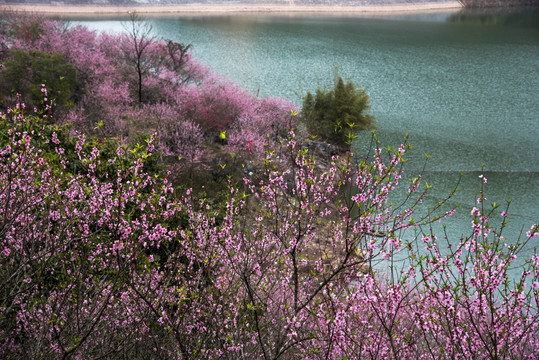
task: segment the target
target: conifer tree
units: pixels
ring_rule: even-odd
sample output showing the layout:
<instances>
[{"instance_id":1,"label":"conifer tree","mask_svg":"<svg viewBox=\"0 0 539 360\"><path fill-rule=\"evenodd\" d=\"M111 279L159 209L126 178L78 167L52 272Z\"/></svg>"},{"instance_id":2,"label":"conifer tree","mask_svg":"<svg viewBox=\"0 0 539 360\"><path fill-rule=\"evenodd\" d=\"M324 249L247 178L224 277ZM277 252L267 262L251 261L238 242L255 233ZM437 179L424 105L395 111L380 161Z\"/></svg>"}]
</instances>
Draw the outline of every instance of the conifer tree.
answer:
<instances>
[{"instance_id":1,"label":"conifer tree","mask_svg":"<svg viewBox=\"0 0 539 360\"><path fill-rule=\"evenodd\" d=\"M369 98L364 89L358 88L351 82L345 84L341 76L339 77L333 90L329 91L325 91L317 89L315 97L309 91L304 99L303 106L303 117L309 131L314 135L318 135L325 139L340 145L350 146L352 141L356 136L357 130L367 129L373 126L374 118L365 112L370 108L369 102Z\"/></svg>"}]
</instances>

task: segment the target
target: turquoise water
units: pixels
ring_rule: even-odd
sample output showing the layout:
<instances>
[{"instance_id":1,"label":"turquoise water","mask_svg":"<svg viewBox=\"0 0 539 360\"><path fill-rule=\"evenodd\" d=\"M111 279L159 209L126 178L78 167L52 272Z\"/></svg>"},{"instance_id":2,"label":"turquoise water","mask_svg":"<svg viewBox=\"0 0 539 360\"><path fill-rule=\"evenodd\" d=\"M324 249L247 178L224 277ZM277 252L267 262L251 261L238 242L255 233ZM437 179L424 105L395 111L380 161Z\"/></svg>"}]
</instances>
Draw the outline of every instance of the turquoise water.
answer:
<instances>
[{"instance_id":1,"label":"turquoise water","mask_svg":"<svg viewBox=\"0 0 539 360\"><path fill-rule=\"evenodd\" d=\"M449 235L456 240L471 232L469 213L480 187L479 176L482 164L488 181L485 188L488 201L503 204L511 198L510 225L505 234L508 239L515 239L522 230L539 221L539 14L536 10L514 11L510 12L450 12L385 16L269 15L202 16L180 17L153 17L148 19L160 37L193 44L194 55L214 71L261 95L283 96L299 104L304 93L320 86L331 86L335 68L345 78L367 88L377 125L377 133L383 145L397 145L407 132L415 148L409 156L407 175L411 176L423 166L424 152L433 155L426 167L426 179L435 187L426 202L434 204L450 191L462 172L461 191L450 204L462 204L456 215L447 222ZM77 19L72 22L101 30L121 31L121 18ZM353 147L358 154L365 153L371 135L367 132L360 135ZM537 244L536 240L525 249L528 255Z\"/></svg>"}]
</instances>

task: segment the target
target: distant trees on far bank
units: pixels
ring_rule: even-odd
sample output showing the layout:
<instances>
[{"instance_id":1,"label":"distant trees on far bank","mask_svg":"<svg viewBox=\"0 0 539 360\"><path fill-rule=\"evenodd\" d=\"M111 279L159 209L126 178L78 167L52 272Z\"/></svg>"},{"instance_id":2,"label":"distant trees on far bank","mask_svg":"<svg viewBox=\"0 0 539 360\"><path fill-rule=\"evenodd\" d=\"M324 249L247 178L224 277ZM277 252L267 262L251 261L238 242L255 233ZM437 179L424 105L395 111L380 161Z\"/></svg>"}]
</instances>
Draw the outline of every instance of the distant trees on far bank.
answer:
<instances>
[{"instance_id":1,"label":"distant trees on far bank","mask_svg":"<svg viewBox=\"0 0 539 360\"><path fill-rule=\"evenodd\" d=\"M468 8L494 7L520 6L539 6L539 0L457 0L461 3L463 7Z\"/></svg>"}]
</instances>

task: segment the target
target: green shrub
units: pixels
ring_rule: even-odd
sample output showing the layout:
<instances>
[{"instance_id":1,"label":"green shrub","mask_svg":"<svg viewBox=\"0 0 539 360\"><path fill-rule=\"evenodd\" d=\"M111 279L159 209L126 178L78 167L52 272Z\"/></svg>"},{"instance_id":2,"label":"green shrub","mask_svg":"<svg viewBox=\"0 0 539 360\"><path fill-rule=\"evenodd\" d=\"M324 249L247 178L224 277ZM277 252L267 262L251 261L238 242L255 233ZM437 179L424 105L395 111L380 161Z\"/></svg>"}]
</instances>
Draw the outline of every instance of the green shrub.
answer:
<instances>
[{"instance_id":1,"label":"green shrub","mask_svg":"<svg viewBox=\"0 0 539 360\"><path fill-rule=\"evenodd\" d=\"M2 74L8 92L21 94L22 100L29 106L35 106L41 110L52 100L59 107L72 107L71 100L78 87L75 67L66 62L63 55L58 53L49 54L39 51L12 50L9 55L9 59L4 64L5 69ZM50 99L44 100L44 88L47 92Z\"/></svg>"},{"instance_id":2,"label":"green shrub","mask_svg":"<svg viewBox=\"0 0 539 360\"><path fill-rule=\"evenodd\" d=\"M349 147L352 141L356 136L357 131L373 127L374 120L373 116L366 114L366 110L370 109L369 98L364 89L356 87L352 82L344 83L343 79L339 77L333 90L329 91L317 89L315 95L308 92L303 101L303 111L302 109L303 120L311 134L319 136L336 144Z\"/></svg>"}]
</instances>

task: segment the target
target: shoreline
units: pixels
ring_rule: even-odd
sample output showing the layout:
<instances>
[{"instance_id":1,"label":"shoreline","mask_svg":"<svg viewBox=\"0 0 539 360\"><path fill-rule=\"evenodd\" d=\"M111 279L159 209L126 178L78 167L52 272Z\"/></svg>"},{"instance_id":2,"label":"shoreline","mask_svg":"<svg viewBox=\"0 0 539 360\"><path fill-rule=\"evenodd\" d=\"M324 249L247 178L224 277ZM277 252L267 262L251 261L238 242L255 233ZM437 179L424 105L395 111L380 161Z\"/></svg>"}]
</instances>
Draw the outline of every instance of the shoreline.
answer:
<instances>
[{"instance_id":1,"label":"shoreline","mask_svg":"<svg viewBox=\"0 0 539 360\"><path fill-rule=\"evenodd\" d=\"M457 1L437 2L392 4L369 5L357 6L338 6L321 5L317 6L287 5L278 5L270 4L264 5L246 4L242 5L238 4L201 4L140 6L80 5L14 4L0 4L0 12L28 12L52 15L71 15L75 14L100 15L122 15L134 11L141 14L215 15L226 14L257 13L269 14L274 13L280 14L287 13L310 13L335 14L395 13L406 13L461 9L462 5Z\"/></svg>"}]
</instances>

